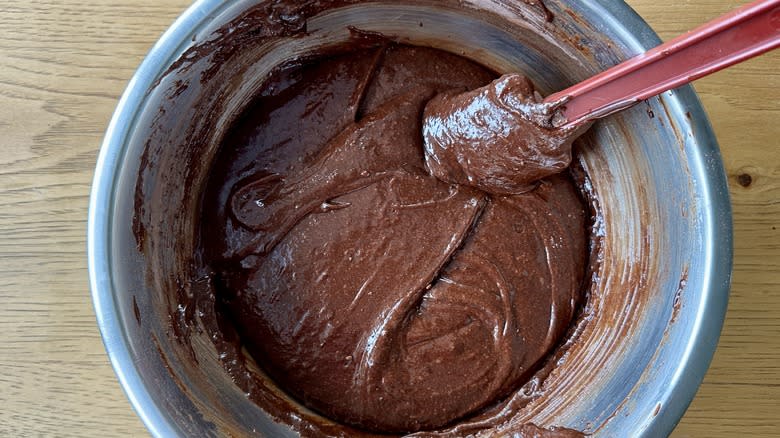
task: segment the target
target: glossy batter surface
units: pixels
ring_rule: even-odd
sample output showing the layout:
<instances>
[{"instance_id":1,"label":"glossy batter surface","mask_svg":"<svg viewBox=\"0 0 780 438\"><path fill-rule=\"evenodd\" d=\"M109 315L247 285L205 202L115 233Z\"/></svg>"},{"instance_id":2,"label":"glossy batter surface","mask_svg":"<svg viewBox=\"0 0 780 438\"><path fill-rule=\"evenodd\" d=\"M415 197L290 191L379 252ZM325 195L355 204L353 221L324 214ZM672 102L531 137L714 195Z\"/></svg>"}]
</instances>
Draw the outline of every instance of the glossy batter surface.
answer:
<instances>
[{"instance_id":1,"label":"glossy batter surface","mask_svg":"<svg viewBox=\"0 0 780 438\"><path fill-rule=\"evenodd\" d=\"M521 195L497 194L435 178L427 172L423 150L422 123L425 104L439 93L472 90L490 83L496 75L468 60L430 49L391 45L317 60L279 71L232 129L215 163L203 202L201 241L205 261L216 273L217 299L256 361L280 386L307 406L335 420L375 432L402 433L443 428L487 409L516 392L560 341L579 304L588 255L585 211L574 184L565 174L549 177Z\"/></svg>"},{"instance_id":2,"label":"glossy batter surface","mask_svg":"<svg viewBox=\"0 0 780 438\"><path fill-rule=\"evenodd\" d=\"M429 102L424 111L423 133L426 165L431 174L444 181L471 186L491 193L506 194L522 193L533 189L537 181L568 169L572 158L572 142L589 127L559 127L566 119L558 110L559 104L544 103L530 80L521 74L514 73L505 75L483 87L463 93L453 91L440 94Z\"/></svg>"}]
</instances>

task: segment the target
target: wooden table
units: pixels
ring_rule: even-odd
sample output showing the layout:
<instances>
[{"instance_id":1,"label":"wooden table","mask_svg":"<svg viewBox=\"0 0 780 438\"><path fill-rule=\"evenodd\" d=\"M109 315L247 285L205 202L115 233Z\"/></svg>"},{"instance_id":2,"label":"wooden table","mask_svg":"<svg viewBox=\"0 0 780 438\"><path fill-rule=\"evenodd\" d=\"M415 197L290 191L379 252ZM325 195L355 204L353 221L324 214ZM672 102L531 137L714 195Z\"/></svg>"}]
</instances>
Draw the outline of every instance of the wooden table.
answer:
<instances>
[{"instance_id":1,"label":"wooden table","mask_svg":"<svg viewBox=\"0 0 780 438\"><path fill-rule=\"evenodd\" d=\"M0 437L35 436L93 437L146 435L145 429L130 407L107 360L95 322L87 281L85 237L88 194L98 147L119 95L150 46L191 1L187 0L122 0L100 1L54 0L4 0L0 6ZM770 436L780 434L780 229L780 51L700 81L696 85L719 139L730 181L735 230L735 271L728 315L715 359L697 396L673 436L690 437ZM630 0L632 4L666 40L736 6L739 0Z\"/></svg>"}]
</instances>

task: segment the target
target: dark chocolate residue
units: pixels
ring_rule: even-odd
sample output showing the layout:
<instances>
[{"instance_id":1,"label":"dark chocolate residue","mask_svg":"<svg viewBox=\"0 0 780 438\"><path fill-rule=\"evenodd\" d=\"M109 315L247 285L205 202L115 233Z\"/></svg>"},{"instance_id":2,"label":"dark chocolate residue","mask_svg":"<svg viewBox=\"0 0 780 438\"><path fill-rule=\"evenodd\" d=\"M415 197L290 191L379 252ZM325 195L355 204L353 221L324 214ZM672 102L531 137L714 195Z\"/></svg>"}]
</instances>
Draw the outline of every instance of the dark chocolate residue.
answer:
<instances>
[{"instance_id":1,"label":"dark chocolate residue","mask_svg":"<svg viewBox=\"0 0 780 438\"><path fill-rule=\"evenodd\" d=\"M133 294L132 299L133 313L137 323L140 325L141 323L141 317L140 310L137 303L136 297Z\"/></svg>"},{"instance_id":2,"label":"dark chocolate residue","mask_svg":"<svg viewBox=\"0 0 780 438\"><path fill-rule=\"evenodd\" d=\"M523 0L523 2L529 5L538 9L544 17L546 22L552 22L554 19L554 15L548 8L545 4L543 0Z\"/></svg>"}]
</instances>

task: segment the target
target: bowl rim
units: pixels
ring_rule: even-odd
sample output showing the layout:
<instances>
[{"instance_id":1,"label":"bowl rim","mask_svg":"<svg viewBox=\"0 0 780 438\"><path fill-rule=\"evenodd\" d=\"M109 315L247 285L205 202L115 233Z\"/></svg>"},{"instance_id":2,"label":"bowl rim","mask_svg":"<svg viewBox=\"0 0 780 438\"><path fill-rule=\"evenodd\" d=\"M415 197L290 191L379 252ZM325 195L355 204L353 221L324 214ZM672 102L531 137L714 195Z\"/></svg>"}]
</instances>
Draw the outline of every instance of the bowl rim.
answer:
<instances>
[{"instance_id":1,"label":"bowl rim","mask_svg":"<svg viewBox=\"0 0 780 438\"><path fill-rule=\"evenodd\" d=\"M99 153L90 193L87 230L87 253L90 288L98 326L110 361L122 388L135 411L151 434L156 437L181 436L181 431L158 402L150 394L137 368L118 312L117 299L111 272L111 221L117 177L127 148L126 141L137 116L136 110L145 101L148 90L190 42L193 34L206 22L231 5L220 0L195 0L156 42L128 83L108 126ZM672 381L667 383L666 398L659 400L664 410L639 435L648 437L668 435L675 427L692 401L713 358L724 322L730 286L733 260L733 230L731 206L725 172L717 141L698 97L691 86L684 86L674 91L673 99L679 102L670 109L678 119L689 111L691 127L697 136L698 155L692 158L700 162L691 168L697 175L706 208L702 208L705 256L705 288L688 342L685 346L685 360L679 364ZM576 8L589 10L612 25L611 31L618 35L628 50L638 54L658 45L661 40L645 21L623 0L584 0Z\"/></svg>"}]
</instances>

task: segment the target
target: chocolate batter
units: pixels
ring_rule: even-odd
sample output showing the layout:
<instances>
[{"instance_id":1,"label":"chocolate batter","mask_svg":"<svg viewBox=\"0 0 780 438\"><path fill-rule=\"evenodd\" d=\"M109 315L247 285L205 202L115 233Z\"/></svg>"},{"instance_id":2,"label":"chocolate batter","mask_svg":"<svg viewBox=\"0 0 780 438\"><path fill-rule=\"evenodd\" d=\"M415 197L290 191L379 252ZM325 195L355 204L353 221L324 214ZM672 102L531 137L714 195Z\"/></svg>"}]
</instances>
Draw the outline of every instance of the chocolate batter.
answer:
<instances>
[{"instance_id":1,"label":"chocolate batter","mask_svg":"<svg viewBox=\"0 0 780 438\"><path fill-rule=\"evenodd\" d=\"M484 87L464 93L449 92L438 95L426 105L423 129L426 164L432 175L444 181L472 186L492 193L515 194L530 191L538 180L563 171L570 166L572 142L589 127L560 127L566 118L556 110L559 104L544 103L528 78L520 74L507 74Z\"/></svg>"},{"instance_id":2,"label":"chocolate batter","mask_svg":"<svg viewBox=\"0 0 780 438\"><path fill-rule=\"evenodd\" d=\"M582 285L588 257L585 208L569 175L553 175L521 190L501 184L462 184L461 179L431 177L423 150L422 123L425 104L440 93L460 93L486 85L497 75L465 59L431 49L388 45L356 51L283 69L266 83L255 104L238 121L221 147L203 202L201 244L205 263L213 268L219 304L255 360L280 386L307 406L336 421L373 432L404 433L442 429L476 417L513 396L559 343L582 299Z\"/></svg>"}]
</instances>

